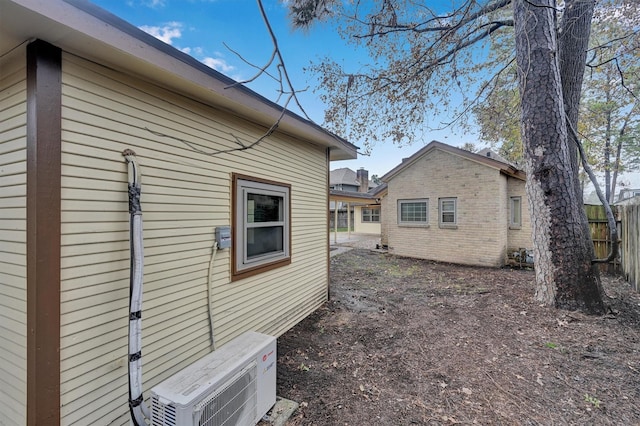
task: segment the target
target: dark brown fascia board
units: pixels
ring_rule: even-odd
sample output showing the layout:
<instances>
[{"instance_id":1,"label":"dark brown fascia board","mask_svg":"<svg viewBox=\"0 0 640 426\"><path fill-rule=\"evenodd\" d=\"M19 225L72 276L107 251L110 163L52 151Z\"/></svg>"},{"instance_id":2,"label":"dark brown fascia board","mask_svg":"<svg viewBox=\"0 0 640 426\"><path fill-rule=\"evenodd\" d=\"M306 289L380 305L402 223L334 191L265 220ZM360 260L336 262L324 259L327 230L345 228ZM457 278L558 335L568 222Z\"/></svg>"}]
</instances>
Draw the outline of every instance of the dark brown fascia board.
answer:
<instances>
[{"instance_id":1,"label":"dark brown fascia board","mask_svg":"<svg viewBox=\"0 0 640 426\"><path fill-rule=\"evenodd\" d=\"M27 45L27 295L27 425L60 425L60 282L61 204L61 50L43 41L37 40Z\"/></svg>"}]
</instances>

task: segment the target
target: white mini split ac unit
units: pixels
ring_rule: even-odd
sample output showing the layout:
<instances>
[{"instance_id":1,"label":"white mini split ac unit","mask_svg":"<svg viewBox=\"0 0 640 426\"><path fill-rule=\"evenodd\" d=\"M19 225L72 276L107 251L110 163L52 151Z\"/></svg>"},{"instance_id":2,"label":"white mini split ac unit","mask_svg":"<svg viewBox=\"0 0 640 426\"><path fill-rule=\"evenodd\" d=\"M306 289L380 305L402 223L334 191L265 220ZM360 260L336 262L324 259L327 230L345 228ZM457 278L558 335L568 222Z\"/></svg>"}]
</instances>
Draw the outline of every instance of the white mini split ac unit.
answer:
<instances>
[{"instance_id":1,"label":"white mini split ac unit","mask_svg":"<svg viewBox=\"0 0 640 426\"><path fill-rule=\"evenodd\" d=\"M151 389L151 426L216 426L255 425L276 402L276 337L255 332L246 332Z\"/></svg>"}]
</instances>

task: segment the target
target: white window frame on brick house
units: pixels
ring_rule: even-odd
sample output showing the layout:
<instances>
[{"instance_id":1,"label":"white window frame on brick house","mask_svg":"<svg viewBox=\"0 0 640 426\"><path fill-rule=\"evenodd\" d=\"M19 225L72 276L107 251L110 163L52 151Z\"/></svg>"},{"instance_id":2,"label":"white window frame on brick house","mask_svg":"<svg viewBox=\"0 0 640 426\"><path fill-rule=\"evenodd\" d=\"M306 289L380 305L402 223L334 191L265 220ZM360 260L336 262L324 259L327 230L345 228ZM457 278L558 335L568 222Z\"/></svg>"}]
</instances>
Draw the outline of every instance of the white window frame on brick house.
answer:
<instances>
[{"instance_id":1,"label":"white window frame on brick house","mask_svg":"<svg viewBox=\"0 0 640 426\"><path fill-rule=\"evenodd\" d=\"M439 198L439 226L445 228L457 228L457 198L453 197L447 197L445 198Z\"/></svg>"},{"instance_id":2,"label":"white window frame on brick house","mask_svg":"<svg viewBox=\"0 0 640 426\"><path fill-rule=\"evenodd\" d=\"M510 199L510 217L509 224L510 228L515 229L520 229L522 226L522 196L511 196Z\"/></svg>"},{"instance_id":3,"label":"white window frame on brick house","mask_svg":"<svg viewBox=\"0 0 640 426\"><path fill-rule=\"evenodd\" d=\"M291 204L290 197L291 189L290 185L238 174L233 174L232 178L233 192L232 197L233 201L232 224L233 229L232 254L232 279L236 280L250 276L291 263ZM264 214L264 220L260 220L259 214Z\"/></svg>"},{"instance_id":4,"label":"white window frame on brick house","mask_svg":"<svg viewBox=\"0 0 640 426\"><path fill-rule=\"evenodd\" d=\"M397 202L397 215L398 225L407 226L428 226L429 222L429 198L423 198L421 199L399 199ZM424 216L421 211L416 210L415 208L424 205L424 208L419 209L424 211ZM412 211L409 211L410 207Z\"/></svg>"},{"instance_id":5,"label":"white window frame on brick house","mask_svg":"<svg viewBox=\"0 0 640 426\"><path fill-rule=\"evenodd\" d=\"M380 221L380 207L363 207L362 210L362 222L365 223L379 223Z\"/></svg>"}]
</instances>

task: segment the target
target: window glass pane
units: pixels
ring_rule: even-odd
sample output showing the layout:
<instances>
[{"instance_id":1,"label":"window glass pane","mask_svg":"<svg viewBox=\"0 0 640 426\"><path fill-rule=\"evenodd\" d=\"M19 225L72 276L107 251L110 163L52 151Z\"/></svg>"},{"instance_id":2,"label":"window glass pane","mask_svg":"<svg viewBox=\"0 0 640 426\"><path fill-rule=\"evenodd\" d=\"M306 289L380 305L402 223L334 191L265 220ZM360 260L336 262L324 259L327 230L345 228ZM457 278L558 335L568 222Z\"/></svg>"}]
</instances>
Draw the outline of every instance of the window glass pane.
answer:
<instances>
[{"instance_id":1,"label":"window glass pane","mask_svg":"<svg viewBox=\"0 0 640 426\"><path fill-rule=\"evenodd\" d=\"M233 174L235 188L234 197L234 203L235 208L233 222L234 228L233 268L232 273L234 278L240 279L248 271L260 272L263 267L276 267L290 263L290 186L286 184L279 184L266 181L245 179Z\"/></svg>"},{"instance_id":2,"label":"window glass pane","mask_svg":"<svg viewBox=\"0 0 640 426\"><path fill-rule=\"evenodd\" d=\"M247 252L247 258L250 258L274 252L279 252L283 251L283 241L284 230L283 226L273 226L269 227L247 228L247 240L246 244Z\"/></svg>"},{"instance_id":3,"label":"window glass pane","mask_svg":"<svg viewBox=\"0 0 640 426\"><path fill-rule=\"evenodd\" d=\"M380 209L378 208L363 208L362 211L362 221L365 222L379 222L380 220Z\"/></svg>"},{"instance_id":4,"label":"window glass pane","mask_svg":"<svg viewBox=\"0 0 640 426\"><path fill-rule=\"evenodd\" d=\"M455 211L455 202L452 200L443 200L442 203L442 211L445 212L451 212Z\"/></svg>"},{"instance_id":5,"label":"window glass pane","mask_svg":"<svg viewBox=\"0 0 640 426\"><path fill-rule=\"evenodd\" d=\"M511 221L513 225L520 225L521 223L521 200L519 197L515 197L511 199L512 201L511 217L512 219Z\"/></svg>"},{"instance_id":6,"label":"window glass pane","mask_svg":"<svg viewBox=\"0 0 640 426\"><path fill-rule=\"evenodd\" d=\"M455 215L452 213L443 213L442 218L442 222L445 223L454 223L455 219Z\"/></svg>"},{"instance_id":7,"label":"window glass pane","mask_svg":"<svg viewBox=\"0 0 640 426\"><path fill-rule=\"evenodd\" d=\"M426 202L402 202L400 207L401 215L400 222L426 222L427 218Z\"/></svg>"},{"instance_id":8,"label":"window glass pane","mask_svg":"<svg viewBox=\"0 0 640 426\"><path fill-rule=\"evenodd\" d=\"M455 223L455 206L456 208L455 200L441 200L440 204L441 214L441 223Z\"/></svg>"},{"instance_id":9,"label":"window glass pane","mask_svg":"<svg viewBox=\"0 0 640 426\"><path fill-rule=\"evenodd\" d=\"M247 196L247 223L278 222L282 221L282 213L283 197L269 195L248 193Z\"/></svg>"}]
</instances>

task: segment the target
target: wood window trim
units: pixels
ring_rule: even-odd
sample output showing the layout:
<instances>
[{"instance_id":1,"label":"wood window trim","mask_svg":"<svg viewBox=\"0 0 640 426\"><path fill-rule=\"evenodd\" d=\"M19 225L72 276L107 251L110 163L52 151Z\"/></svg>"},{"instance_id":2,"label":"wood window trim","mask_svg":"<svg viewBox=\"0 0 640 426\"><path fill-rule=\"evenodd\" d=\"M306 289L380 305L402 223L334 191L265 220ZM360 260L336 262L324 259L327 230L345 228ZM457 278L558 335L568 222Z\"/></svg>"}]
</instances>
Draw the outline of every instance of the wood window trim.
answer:
<instances>
[{"instance_id":1,"label":"wood window trim","mask_svg":"<svg viewBox=\"0 0 640 426\"><path fill-rule=\"evenodd\" d=\"M231 281L236 281L250 277L278 268L289 265L292 257L291 214L292 205L291 200L291 185L284 183L242 174L232 173L231 186L231 209L232 229L231 270ZM253 267L249 267L239 270L237 267L237 257L236 244L244 243L242 236L243 225L239 221L238 215L236 209L238 199L237 186L238 180L250 181L253 182L287 188L289 192L288 212L287 210L288 219L286 224L287 232L288 256L284 258L261 264Z\"/></svg>"}]
</instances>

